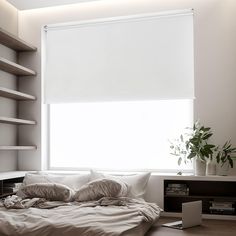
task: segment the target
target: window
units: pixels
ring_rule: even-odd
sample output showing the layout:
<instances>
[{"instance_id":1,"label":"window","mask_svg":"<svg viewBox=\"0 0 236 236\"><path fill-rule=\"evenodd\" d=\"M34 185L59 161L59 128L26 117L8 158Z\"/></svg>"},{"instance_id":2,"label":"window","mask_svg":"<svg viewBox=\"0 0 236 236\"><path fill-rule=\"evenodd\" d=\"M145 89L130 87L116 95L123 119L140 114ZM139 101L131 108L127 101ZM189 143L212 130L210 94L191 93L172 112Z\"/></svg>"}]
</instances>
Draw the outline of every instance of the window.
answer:
<instances>
[{"instance_id":1,"label":"window","mask_svg":"<svg viewBox=\"0 0 236 236\"><path fill-rule=\"evenodd\" d=\"M103 170L151 170L172 171L178 169L177 158L170 155L168 139L176 138L182 132L184 128L192 124L193 116L194 78L193 43L193 13L190 9L172 12L143 14L68 23L44 26L43 44L44 92L44 101L49 107L49 165L51 169L65 168L84 169L96 168ZM186 171L192 166L185 166Z\"/></svg>"},{"instance_id":2,"label":"window","mask_svg":"<svg viewBox=\"0 0 236 236\"><path fill-rule=\"evenodd\" d=\"M95 168L105 170L151 170L172 171L178 169L177 163L177 159L169 154L169 140L175 138L186 126L191 126L193 118L193 104L192 100L159 100L157 101L139 101L109 102L50 104L50 118L49 125L50 137L49 141L50 153L50 168L61 168L86 169ZM191 169L191 166L183 166L187 170Z\"/></svg>"}]
</instances>

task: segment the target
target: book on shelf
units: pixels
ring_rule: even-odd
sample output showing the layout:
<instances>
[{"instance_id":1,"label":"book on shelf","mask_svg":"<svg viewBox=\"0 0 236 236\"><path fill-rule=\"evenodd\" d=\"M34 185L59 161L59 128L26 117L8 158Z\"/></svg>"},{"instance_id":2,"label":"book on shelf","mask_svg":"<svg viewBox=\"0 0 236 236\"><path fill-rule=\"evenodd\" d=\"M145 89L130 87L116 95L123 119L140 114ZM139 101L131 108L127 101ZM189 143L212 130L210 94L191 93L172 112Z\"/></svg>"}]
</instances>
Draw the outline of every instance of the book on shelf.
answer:
<instances>
[{"instance_id":1,"label":"book on shelf","mask_svg":"<svg viewBox=\"0 0 236 236\"><path fill-rule=\"evenodd\" d=\"M235 208L230 208L232 209L228 208L230 209L210 209L210 213L213 214L219 214L230 215L234 215L235 211Z\"/></svg>"},{"instance_id":2,"label":"book on shelf","mask_svg":"<svg viewBox=\"0 0 236 236\"><path fill-rule=\"evenodd\" d=\"M169 183L165 190L165 194L168 196L185 196L189 195L189 189L186 184L173 184Z\"/></svg>"},{"instance_id":3,"label":"book on shelf","mask_svg":"<svg viewBox=\"0 0 236 236\"><path fill-rule=\"evenodd\" d=\"M211 201L211 206L209 207L210 213L215 214L222 214L233 215L235 212L235 208L234 206L235 202L233 201L219 201L215 200L217 201Z\"/></svg>"},{"instance_id":4,"label":"book on shelf","mask_svg":"<svg viewBox=\"0 0 236 236\"><path fill-rule=\"evenodd\" d=\"M14 193L18 191L22 184L23 183L6 183L5 185L4 183L3 189L2 187L4 193Z\"/></svg>"},{"instance_id":5,"label":"book on shelf","mask_svg":"<svg viewBox=\"0 0 236 236\"><path fill-rule=\"evenodd\" d=\"M233 211L236 209L233 207L210 207L210 210L226 210Z\"/></svg>"},{"instance_id":6,"label":"book on shelf","mask_svg":"<svg viewBox=\"0 0 236 236\"><path fill-rule=\"evenodd\" d=\"M213 201L211 203L213 208L214 207L223 207L223 208L227 207L232 208L232 207L235 202L231 201L226 201L228 202L224 201L226 202L222 201Z\"/></svg>"}]
</instances>

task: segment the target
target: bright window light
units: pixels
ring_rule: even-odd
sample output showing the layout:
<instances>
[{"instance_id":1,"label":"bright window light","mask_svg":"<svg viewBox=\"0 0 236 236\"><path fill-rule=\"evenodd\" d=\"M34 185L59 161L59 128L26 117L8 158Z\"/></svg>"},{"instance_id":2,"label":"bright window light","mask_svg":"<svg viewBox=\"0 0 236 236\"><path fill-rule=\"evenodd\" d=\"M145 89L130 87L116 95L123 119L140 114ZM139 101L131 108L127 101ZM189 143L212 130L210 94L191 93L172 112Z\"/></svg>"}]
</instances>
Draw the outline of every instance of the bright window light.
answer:
<instances>
[{"instance_id":1,"label":"bright window light","mask_svg":"<svg viewBox=\"0 0 236 236\"><path fill-rule=\"evenodd\" d=\"M169 140L178 137L185 127L192 125L193 117L193 104L192 100L157 100L159 101L111 102L81 103L55 104L50 104L50 136L49 141L50 169L87 169L94 168L104 170L146 170L169 171L175 171L179 169L176 157L170 155ZM192 165L180 167L186 170L192 170Z\"/></svg>"}]
</instances>

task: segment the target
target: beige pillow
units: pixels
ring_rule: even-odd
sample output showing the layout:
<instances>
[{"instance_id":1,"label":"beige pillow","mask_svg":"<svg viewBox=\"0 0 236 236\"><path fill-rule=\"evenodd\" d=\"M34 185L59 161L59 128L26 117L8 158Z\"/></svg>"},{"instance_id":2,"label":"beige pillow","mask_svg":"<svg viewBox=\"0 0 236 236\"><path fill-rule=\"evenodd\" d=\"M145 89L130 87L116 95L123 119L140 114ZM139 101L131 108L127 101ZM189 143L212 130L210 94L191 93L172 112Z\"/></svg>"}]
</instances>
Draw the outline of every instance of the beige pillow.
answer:
<instances>
[{"instance_id":1,"label":"beige pillow","mask_svg":"<svg viewBox=\"0 0 236 236\"><path fill-rule=\"evenodd\" d=\"M116 181L111 179L100 179L98 180L92 181L85 185L79 190L75 193L74 197L75 201L86 201L97 200L103 197L115 197L126 196L128 192L128 185L120 181Z\"/></svg>"},{"instance_id":2,"label":"beige pillow","mask_svg":"<svg viewBox=\"0 0 236 236\"><path fill-rule=\"evenodd\" d=\"M26 197L33 198L35 197L44 198L48 200L62 201L66 201L67 202L72 200L74 193L74 191L68 187L64 185L60 184L46 183L36 183L38 184L33 184L27 185L21 188L21 190Z\"/></svg>"}]
</instances>

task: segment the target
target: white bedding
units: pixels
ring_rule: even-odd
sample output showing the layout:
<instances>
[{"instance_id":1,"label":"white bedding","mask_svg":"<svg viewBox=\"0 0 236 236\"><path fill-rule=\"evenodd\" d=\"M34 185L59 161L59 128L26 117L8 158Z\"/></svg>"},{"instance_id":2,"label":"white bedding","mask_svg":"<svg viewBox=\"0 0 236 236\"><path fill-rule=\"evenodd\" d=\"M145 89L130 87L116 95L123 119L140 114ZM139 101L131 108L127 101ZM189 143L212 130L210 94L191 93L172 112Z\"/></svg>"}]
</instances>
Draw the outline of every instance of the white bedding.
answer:
<instances>
[{"instance_id":1,"label":"white bedding","mask_svg":"<svg viewBox=\"0 0 236 236\"><path fill-rule=\"evenodd\" d=\"M124 197L120 198L113 198L105 197L97 201L83 202L82 203L74 202L69 204L48 209L41 209L36 207L32 207L25 209L7 209L3 206L0 207L0 235L4 236L8 235L13 236L94 236L139 236L144 235L148 228L158 220L161 209L155 204L146 202L142 200L133 199Z\"/></svg>"}]
</instances>

